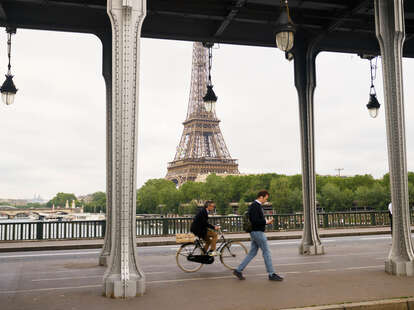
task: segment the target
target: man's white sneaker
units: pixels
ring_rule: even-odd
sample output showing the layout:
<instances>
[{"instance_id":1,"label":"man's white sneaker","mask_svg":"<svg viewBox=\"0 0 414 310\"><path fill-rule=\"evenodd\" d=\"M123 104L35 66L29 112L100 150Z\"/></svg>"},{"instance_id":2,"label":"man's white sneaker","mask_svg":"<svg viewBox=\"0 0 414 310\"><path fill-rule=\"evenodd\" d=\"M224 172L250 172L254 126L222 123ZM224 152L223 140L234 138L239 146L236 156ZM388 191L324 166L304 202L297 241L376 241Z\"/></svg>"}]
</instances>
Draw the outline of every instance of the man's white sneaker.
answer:
<instances>
[{"instance_id":1,"label":"man's white sneaker","mask_svg":"<svg viewBox=\"0 0 414 310\"><path fill-rule=\"evenodd\" d=\"M211 256L217 256L220 254L216 251L209 251L208 255Z\"/></svg>"}]
</instances>

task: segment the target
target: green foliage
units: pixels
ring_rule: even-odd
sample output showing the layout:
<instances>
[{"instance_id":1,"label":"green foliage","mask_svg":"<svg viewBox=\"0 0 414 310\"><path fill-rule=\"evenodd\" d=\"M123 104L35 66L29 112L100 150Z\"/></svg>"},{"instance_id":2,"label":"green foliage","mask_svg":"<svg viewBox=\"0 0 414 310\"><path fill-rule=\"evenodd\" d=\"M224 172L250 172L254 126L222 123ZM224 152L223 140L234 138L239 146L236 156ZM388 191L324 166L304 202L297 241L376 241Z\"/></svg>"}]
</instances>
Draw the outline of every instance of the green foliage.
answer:
<instances>
[{"instance_id":1,"label":"green foliage","mask_svg":"<svg viewBox=\"0 0 414 310\"><path fill-rule=\"evenodd\" d=\"M232 206L229 204L226 209L225 214L227 215L235 213L233 211L233 210Z\"/></svg>"},{"instance_id":2,"label":"green foliage","mask_svg":"<svg viewBox=\"0 0 414 310\"><path fill-rule=\"evenodd\" d=\"M180 199L175 184L171 181L163 179L151 179L146 182L137 192L137 214L143 213L152 214L169 213L167 212L177 213ZM166 205L166 209L161 206Z\"/></svg>"},{"instance_id":3,"label":"green foliage","mask_svg":"<svg viewBox=\"0 0 414 310\"><path fill-rule=\"evenodd\" d=\"M206 182L204 185L206 196L204 196L208 199L213 200L216 204L216 214L225 215L227 207L230 202L230 196L228 183L226 182L225 178L212 174L207 177Z\"/></svg>"},{"instance_id":4,"label":"green foliage","mask_svg":"<svg viewBox=\"0 0 414 310\"><path fill-rule=\"evenodd\" d=\"M92 194L92 198L91 202L85 204L84 207L84 211L87 212L95 213L106 212L106 194L103 192L96 192Z\"/></svg>"},{"instance_id":5,"label":"green foliage","mask_svg":"<svg viewBox=\"0 0 414 310\"><path fill-rule=\"evenodd\" d=\"M332 212L344 210L349 210L352 206L354 195L352 191L346 188L342 189L334 183L326 183L321 190L319 201L321 207L325 209L326 212Z\"/></svg>"},{"instance_id":6,"label":"green foliage","mask_svg":"<svg viewBox=\"0 0 414 310\"><path fill-rule=\"evenodd\" d=\"M75 195L71 193L68 193L58 192L55 197L48 201L46 205L50 208L53 206L54 203L55 207L65 207L66 203L67 200L70 208L73 200L75 201L75 205L79 208L80 204Z\"/></svg>"},{"instance_id":7,"label":"green foliage","mask_svg":"<svg viewBox=\"0 0 414 310\"><path fill-rule=\"evenodd\" d=\"M46 206L46 204L36 203L30 203L30 202L26 204L27 205L22 207L27 208L34 209L37 208L45 208Z\"/></svg>"},{"instance_id":8,"label":"green foliage","mask_svg":"<svg viewBox=\"0 0 414 310\"><path fill-rule=\"evenodd\" d=\"M273 208L277 213L290 213L293 211L289 203L289 196L290 192L289 181L288 177L284 176L271 181L269 190L270 198Z\"/></svg>"},{"instance_id":9,"label":"green foliage","mask_svg":"<svg viewBox=\"0 0 414 310\"><path fill-rule=\"evenodd\" d=\"M158 214L172 214L191 215L197 212L197 204L204 203L206 199L213 200L216 204L218 214L232 214L233 210L229 206L229 202L239 202L238 214L243 214L247 209L250 202L255 201L258 190L267 189L270 194L269 200L272 204L274 211L280 214L299 212L303 212L302 191L302 178L299 174L290 176L275 174L229 176L223 177L213 174L208 176L205 183L186 182L178 189L173 182L163 179L156 179L148 180L137 192L137 213ZM389 174L385 174L382 179L375 179L370 175L358 175L351 177L325 176L316 175L316 196L320 206L328 212L351 210L355 205L362 207L368 207L385 210L390 200ZM98 192L93 194L93 201L84 207L97 212L105 210L106 202L105 192ZM52 204L64 206L66 200L70 201L77 198L72 194L58 193L48 204ZM408 172L408 185L410 201L410 205L414 207L414 172Z\"/></svg>"},{"instance_id":10,"label":"green foliage","mask_svg":"<svg viewBox=\"0 0 414 310\"><path fill-rule=\"evenodd\" d=\"M382 210L386 209L388 204L390 201L390 193L386 187L380 183L376 183L371 187L366 186L362 186L358 187L355 193L355 197L357 201L359 206L368 206L374 208L378 210Z\"/></svg>"},{"instance_id":11,"label":"green foliage","mask_svg":"<svg viewBox=\"0 0 414 310\"><path fill-rule=\"evenodd\" d=\"M198 211L199 209L198 204L196 200L192 200L190 203L182 204L178 207L178 214L181 215L195 215Z\"/></svg>"},{"instance_id":12,"label":"green foliage","mask_svg":"<svg viewBox=\"0 0 414 310\"><path fill-rule=\"evenodd\" d=\"M240 199L239 203L238 204L238 213L239 215L243 215L248 209L248 206L244 199Z\"/></svg>"},{"instance_id":13,"label":"green foliage","mask_svg":"<svg viewBox=\"0 0 414 310\"><path fill-rule=\"evenodd\" d=\"M185 183L180 187L179 191L181 196L180 199L182 201L188 202L196 198L200 199L204 199L205 194L203 190L203 183L192 182L190 181Z\"/></svg>"}]
</instances>

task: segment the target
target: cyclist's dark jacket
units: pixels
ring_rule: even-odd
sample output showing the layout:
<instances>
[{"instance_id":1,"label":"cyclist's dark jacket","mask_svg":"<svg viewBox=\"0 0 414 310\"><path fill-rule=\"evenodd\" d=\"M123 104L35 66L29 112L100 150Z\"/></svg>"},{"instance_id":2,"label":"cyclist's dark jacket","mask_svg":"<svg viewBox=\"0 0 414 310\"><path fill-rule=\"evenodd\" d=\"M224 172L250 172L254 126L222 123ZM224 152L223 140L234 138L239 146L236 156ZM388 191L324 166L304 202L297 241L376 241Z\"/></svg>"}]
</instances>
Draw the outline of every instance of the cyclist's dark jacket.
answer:
<instances>
[{"instance_id":1,"label":"cyclist's dark jacket","mask_svg":"<svg viewBox=\"0 0 414 310\"><path fill-rule=\"evenodd\" d=\"M252 231L265 231L266 221L263 213L263 209L261 204L260 204L256 201L255 201L249 206L248 211L249 216L252 224Z\"/></svg>"},{"instance_id":2,"label":"cyclist's dark jacket","mask_svg":"<svg viewBox=\"0 0 414 310\"><path fill-rule=\"evenodd\" d=\"M208 223L208 213L206 208L201 208L201 209L194 218L193 222L190 229L192 233L193 233L197 236L204 239L206 238L207 230L209 228L214 229L214 226Z\"/></svg>"}]
</instances>

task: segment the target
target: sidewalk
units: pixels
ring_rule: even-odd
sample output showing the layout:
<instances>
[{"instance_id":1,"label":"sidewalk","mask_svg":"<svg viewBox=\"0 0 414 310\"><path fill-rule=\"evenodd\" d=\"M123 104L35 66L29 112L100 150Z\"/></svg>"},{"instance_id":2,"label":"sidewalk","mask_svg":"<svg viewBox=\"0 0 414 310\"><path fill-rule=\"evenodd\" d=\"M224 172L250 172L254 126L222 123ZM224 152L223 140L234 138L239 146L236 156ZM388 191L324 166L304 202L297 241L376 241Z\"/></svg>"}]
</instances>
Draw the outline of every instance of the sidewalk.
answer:
<instances>
[{"instance_id":1,"label":"sidewalk","mask_svg":"<svg viewBox=\"0 0 414 310\"><path fill-rule=\"evenodd\" d=\"M35 240L25 241L6 241L0 242L0 252L38 251L53 250L89 249L101 248L103 244L103 239L81 239L77 240L64 240L42 241ZM365 235L390 234L390 227L368 227L366 228L327 229L319 229L319 234L321 238ZM166 236L164 237L137 237L137 246L150 246L171 245L176 244L174 236ZM302 238L302 231L281 231L277 232L267 232L266 234L269 240L275 240L298 239ZM241 241L250 241L249 233L227 233L225 235L227 239Z\"/></svg>"}]
</instances>

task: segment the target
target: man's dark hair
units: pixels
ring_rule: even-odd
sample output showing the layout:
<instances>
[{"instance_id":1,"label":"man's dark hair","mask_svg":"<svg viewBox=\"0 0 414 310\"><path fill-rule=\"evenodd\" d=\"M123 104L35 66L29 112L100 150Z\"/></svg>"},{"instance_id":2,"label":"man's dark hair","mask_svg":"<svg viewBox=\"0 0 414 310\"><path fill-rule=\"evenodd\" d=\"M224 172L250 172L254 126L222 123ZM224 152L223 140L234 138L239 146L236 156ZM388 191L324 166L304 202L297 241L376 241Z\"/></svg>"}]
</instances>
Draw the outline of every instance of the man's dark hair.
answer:
<instances>
[{"instance_id":1,"label":"man's dark hair","mask_svg":"<svg viewBox=\"0 0 414 310\"><path fill-rule=\"evenodd\" d=\"M257 198L262 197L269 196L269 195L268 191L264 190L263 190L259 191L259 193L257 194Z\"/></svg>"},{"instance_id":2,"label":"man's dark hair","mask_svg":"<svg viewBox=\"0 0 414 310\"><path fill-rule=\"evenodd\" d=\"M214 204L215 203L211 200L207 200L204 205L204 208L207 208L210 204Z\"/></svg>"}]
</instances>

